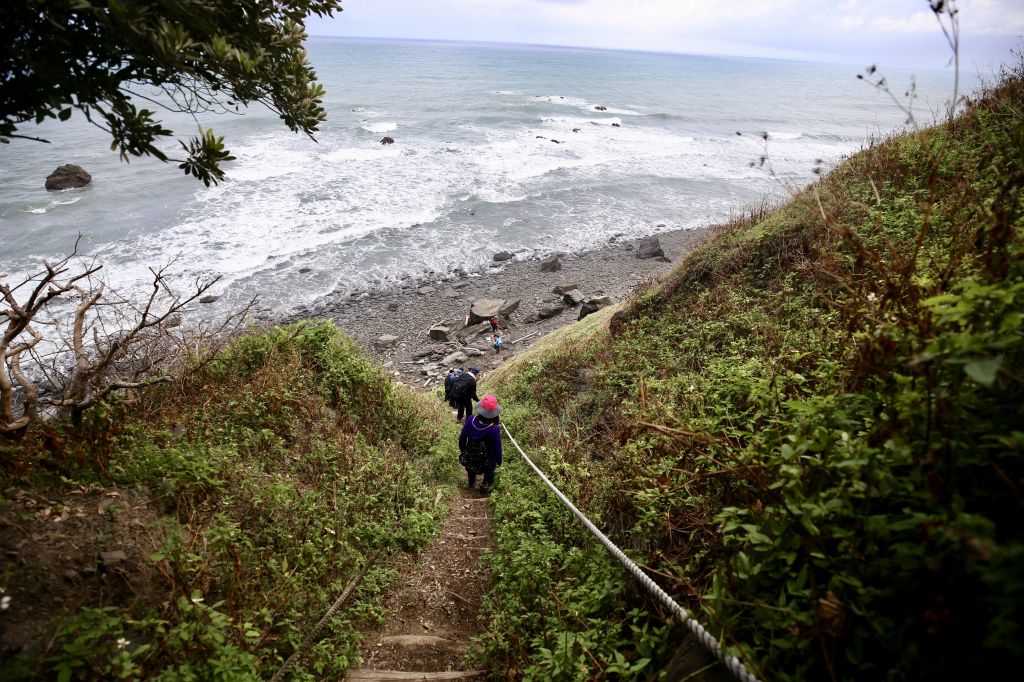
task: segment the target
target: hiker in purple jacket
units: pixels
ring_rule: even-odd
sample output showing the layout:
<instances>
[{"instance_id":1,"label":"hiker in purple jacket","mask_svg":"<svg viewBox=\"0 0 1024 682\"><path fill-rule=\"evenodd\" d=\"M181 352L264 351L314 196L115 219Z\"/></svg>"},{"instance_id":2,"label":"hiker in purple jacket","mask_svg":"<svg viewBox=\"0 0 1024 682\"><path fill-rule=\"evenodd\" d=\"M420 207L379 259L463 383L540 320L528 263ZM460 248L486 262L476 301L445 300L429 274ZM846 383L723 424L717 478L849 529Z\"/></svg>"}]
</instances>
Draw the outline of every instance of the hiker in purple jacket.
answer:
<instances>
[{"instance_id":1,"label":"hiker in purple jacket","mask_svg":"<svg viewBox=\"0 0 1024 682\"><path fill-rule=\"evenodd\" d=\"M483 474L482 491L488 492L494 481L495 469L503 460L500 422L499 417L501 409L495 396L486 394L479 402L476 415L467 418L461 432L459 440L460 462L467 471L469 489L474 487L478 474Z\"/></svg>"}]
</instances>

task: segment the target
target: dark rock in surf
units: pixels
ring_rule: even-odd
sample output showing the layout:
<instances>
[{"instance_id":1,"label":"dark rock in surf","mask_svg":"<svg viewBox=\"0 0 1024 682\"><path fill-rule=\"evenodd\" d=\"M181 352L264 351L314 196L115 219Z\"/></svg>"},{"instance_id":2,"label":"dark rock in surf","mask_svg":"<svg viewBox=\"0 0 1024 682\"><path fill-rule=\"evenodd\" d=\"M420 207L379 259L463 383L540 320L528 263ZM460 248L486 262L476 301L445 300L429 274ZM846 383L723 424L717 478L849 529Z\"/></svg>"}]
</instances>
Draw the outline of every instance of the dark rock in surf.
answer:
<instances>
[{"instance_id":1,"label":"dark rock in surf","mask_svg":"<svg viewBox=\"0 0 1024 682\"><path fill-rule=\"evenodd\" d=\"M515 257L511 252L504 251L494 254L493 259L494 262L503 262L511 260Z\"/></svg>"},{"instance_id":2,"label":"dark rock in surf","mask_svg":"<svg viewBox=\"0 0 1024 682\"><path fill-rule=\"evenodd\" d=\"M388 136L384 136L380 141L380 144L385 145L395 144L395 140L392 137Z\"/></svg>"},{"instance_id":3,"label":"dark rock in surf","mask_svg":"<svg viewBox=\"0 0 1024 682\"><path fill-rule=\"evenodd\" d=\"M606 111L608 107L601 105L597 105L593 108L598 111Z\"/></svg>"},{"instance_id":4,"label":"dark rock in surf","mask_svg":"<svg viewBox=\"0 0 1024 682\"><path fill-rule=\"evenodd\" d=\"M48 190L54 190L58 191L83 187L88 186L91 182L91 175L79 166L72 164L68 164L57 167L46 179L44 187Z\"/></svg>"}]
</instances>

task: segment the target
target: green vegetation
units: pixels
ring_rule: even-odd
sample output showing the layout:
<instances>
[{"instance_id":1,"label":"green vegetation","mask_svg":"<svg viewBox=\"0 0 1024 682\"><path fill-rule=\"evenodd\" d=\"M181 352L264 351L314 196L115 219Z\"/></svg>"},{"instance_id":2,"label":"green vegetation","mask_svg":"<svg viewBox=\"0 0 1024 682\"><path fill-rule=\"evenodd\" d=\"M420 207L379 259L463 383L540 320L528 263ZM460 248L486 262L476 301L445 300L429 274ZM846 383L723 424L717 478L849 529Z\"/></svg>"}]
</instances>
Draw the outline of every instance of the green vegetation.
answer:
<instances>
[{"instance_id":1,"label":"green vegetation","mask_svg":"<svg viewBox=\"0 0 1024 682\"><path fill-rule=\"evenodd\" d=\"M1024 243L1021 232L1024 209L1024 66L1019 66L969 104L966 114L935 128L874 144L773 212L760 212L723 227L659 286L638 293L627 308L590 324L590 333L555 336L539 351L508 364L487 385L508 407L504 421L563 490L752 669L766 679L899 680L992 677L1024 661L1024 532L1021 528L1024 478ZM488 599L490 626L477 648L497 668L516 670L526 679L644 679L667 666L683 637L539 485L516 457L510 457L494 497L498 550L491 563L500 578Z\"/></svg>"},{"instance_id":2,"label":"green vegetation","mask_svg":"<svg viewBox=\"0 0 1024 682\"><path fill-rule=\"evenodd\" d=\"M52 639L43 639L34 654L5 664L4 678L211 680L262 679L275 672L375 550L385 551L348 605L337 614L304 661L292 669L289 679L336 678L352 661L359 640L355 625L382 617L378 600L394 574L386 561L394 550L415 550L433 535L446 505L436 505L436 480L450 482L456 460L452 434L443 432L439 403L394 387L387 376L360 355L355 345L328 323L287 327L239 338L207 364L194 366L177 382L150 390L135 404L91 409L78 429L53 423L32 427L20 442L7 441L2 447L7 467L3 489L28 485L54 498L75 490L114 486L125 493L137 489L164 510L163 516L137 519L150 541L150 553L135 570L153 572L154 589L119 599L113 589L100 586L85 590L86 605L60 623ZM19 568L8 563L1 586L14 597L12 611L38 596L18 594Z\"/></svg>"},{"instance_id":3,"label":"green vegetation","mask_svg":"<svg viewBox=\"0 0 1024 682\"><path fill-rule=\"evenodd\" d=\"M67 120L76 109L94 124L108 132L122 157L149 155L166 162L171 160L159 144L174 133L154 118L154 111L139 107L140 100L165 109L193 114L239 110L239 105L259 103L273 110L292 131L313 134L325 117L322 101L324 92L306 56L304 22L308 15L329 16L340 9L340 0L292 0L270 3L253 0L30 0L0 5L0 114L0 143L15 138L37 139L17 132L27 124L52 119ZM199 135L179 144L187 154L178 167L209 185L224 178L220 164L233 158L213 131L200 129Z\"/></svg>"}]
</instances>

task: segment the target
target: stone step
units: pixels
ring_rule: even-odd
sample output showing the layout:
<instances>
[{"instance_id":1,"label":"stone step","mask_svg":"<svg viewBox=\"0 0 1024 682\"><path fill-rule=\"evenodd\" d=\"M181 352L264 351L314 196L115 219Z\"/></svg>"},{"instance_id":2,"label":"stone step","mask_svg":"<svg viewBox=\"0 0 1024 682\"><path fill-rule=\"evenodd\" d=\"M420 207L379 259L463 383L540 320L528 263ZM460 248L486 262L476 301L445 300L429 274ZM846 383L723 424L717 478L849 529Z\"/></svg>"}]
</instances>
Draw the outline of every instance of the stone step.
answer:
<instances>
[{"instance_id":1,"label":"stone step","mask_svg":"<svg viewBox=\"0 0 1024 682\"><path fill-rule=\"evenodd\" d=\"M350 682L384 682L391 681L410 682L440 680L457 680L482 679L486 672L482 670L464 671L422 672L391 671L363 669L348 670L344 679Z\"/></svg>"}]
</instances>

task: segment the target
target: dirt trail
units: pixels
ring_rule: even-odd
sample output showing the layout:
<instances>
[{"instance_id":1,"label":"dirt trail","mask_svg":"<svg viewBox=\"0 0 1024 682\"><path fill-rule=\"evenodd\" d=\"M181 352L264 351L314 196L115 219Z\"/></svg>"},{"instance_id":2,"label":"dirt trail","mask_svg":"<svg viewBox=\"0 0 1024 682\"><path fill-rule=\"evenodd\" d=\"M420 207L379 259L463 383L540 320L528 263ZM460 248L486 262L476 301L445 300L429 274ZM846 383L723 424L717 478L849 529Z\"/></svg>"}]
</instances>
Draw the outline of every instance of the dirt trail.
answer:
<instances>
[{"instance_id":1,"label":"dirt trail","mask_svg":"<svg viewBox=\"0 0 1024 682\"><path fill-rule=\"evenodd\" d=\"M400 575L385 604L390 615L380 628L367 634L362 647L362 669L349 671L346 680L400 680L467 679L477 676L475 671L466 671L461 661L471 639L483 630L477 620L484 595L489 588L488 573L479 563L483 552L492 547L489 498L476 491L460 486L452 499L443 531L420 556L415 566Z\"/></svg>"}]
</instances>

